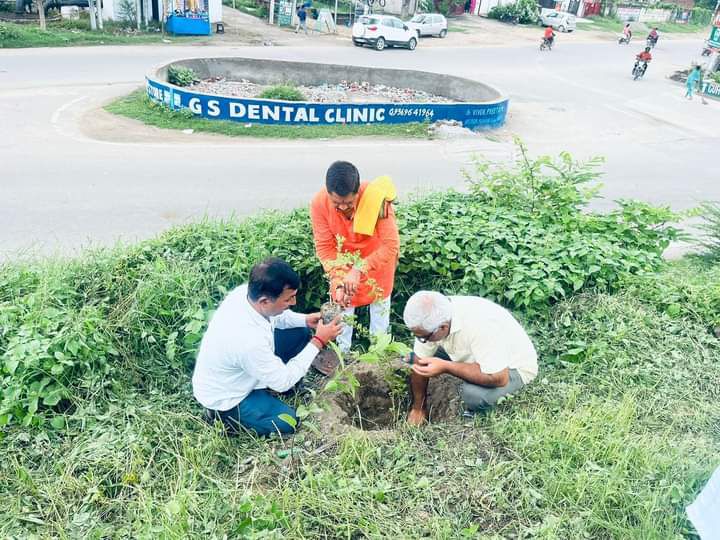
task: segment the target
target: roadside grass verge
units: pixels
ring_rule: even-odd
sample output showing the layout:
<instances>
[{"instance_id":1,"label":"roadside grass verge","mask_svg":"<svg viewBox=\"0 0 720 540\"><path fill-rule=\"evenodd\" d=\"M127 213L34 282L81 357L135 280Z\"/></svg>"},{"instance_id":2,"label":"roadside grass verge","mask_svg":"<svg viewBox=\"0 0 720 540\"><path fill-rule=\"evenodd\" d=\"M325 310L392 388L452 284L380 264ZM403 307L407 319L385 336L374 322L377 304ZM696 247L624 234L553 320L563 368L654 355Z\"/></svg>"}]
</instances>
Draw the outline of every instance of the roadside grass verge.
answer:
<instances>
[{"instance_id":1,"label":"roadside grass verge","mask_svg":"<svg viewBox=\"0 0 720 540\"><path fill-rule=\"evenodd\" d=\"M706 24L681 24L669 22L659 23L647 25L650 27L656 26L661 33L697 33L707 29L709 30L710 25ZM661 35L660 39L662 39Z\"/></svg>"},{"instance_id":2,"label":"roadside grass verge","mask_svg":"<svg viewBox=\"0 0 720 540\"><path fill-rule=\"evenodd\" d=\"M64 433L13 428L1 431L0 448L6 457L0 464L1 537L49 536L70 537L247 537L548 538L677 538L694 536L683 511L720 461L720 391L715 383L720 378L719 343L696 320L660 313L654 299L640 296L642 277L637 290L612 295L590 292L556 305L546 317L527 321L541 359L541 374L533 384L486 416L431 425L420 430L403 427L379 437L361 431L331 444L306 430L290 441L260 441L249 436L227 439L200 420L188 379L147 371L131 358L124 362L123 380L99 382L91 399L81 402ZM653 277L653 287L682 288L684 282L720 287L720 274L708 264L694 258L672 263ZM588 345L582 354L570 346L581 341Z\"/></svg>"},{"instance_id":3,"label":"roadside grass verge","mask_svg":"<svg viewBox=\"0 0 720 540\"><path fill-rule=\"evenodd\" d=\"M644 40L652 27L657 26L660 33L697 33L704 29L709 25L695 24L661 23L641 23L633 22L631 24L633 31L633 40L636 41L639 39ZM600 31L605 31L620 35L624 26L625 22L613 17L590 17L588 22L578 22L577 26L579 30Z\"/></svg>"},{"instance_id":4,"label":"roadside grass verge","mask_svg":"<svg viewBox=\"0 0 720 540\"><path fill-rule=\"evenodd\" d=\"M604 215L586 209L597 190L596 160L579 164L570 156L530 158L522 144L516 169L498 170L477 162L467 192L448 191L429 194L399 204L397 213L402 245L393 294L395 338L410 342L409 331L398 324L404 300L419 288L481 295L506 305L524 323L539 353L540 375L524 390L485 415L412 429L400 422L395 429L331 437L306 425L294 438L262 440L246 435L228 439L200 419L201 410L192 397L190 375L202 335L215 307L230 289L244 282L251 264L270 253L284 258L303 276L297 308L308 312L327 298L327 286L315 256L307 209L269 213L240 222L208 220L179 227L136 245L86 252L81 258L0 264L0 453L0 538L413 538L668 539L694 537L684 510L720 462L720 344L715 327L720 311L720 268L714 259L692 256L668 264L661 256L668 243L677 237L677 214L636 201L624 201Z\"/></svg>"},{"instance_id":5,"label":"roadside grass verge","mask_svg":"<svg viewBox=\"0 0 720 540\"><path fill-rule=\"evenodd\" d=\"M383 137L428 139L428 125L424 123L415 123L391 125L376 124L366 125L334 125L320 126L314 125L296 126L253 125L248 127L244 124L228 121L213 121L197 117L186 111L173 111L150 100L143 90L138 90L109 104L105 108L108 112L143 122L148 125L160 128L177 130L192 129L196 132L212 133L234 137L274 138L293 139L316 139L350 137Z\"/></svg>"},{"instance_id":6,"label":"roadside grass verge","mask_svg":"<svg viewBox=\"0 0 720 540\"><path fill-rule=\"evenodd\" d=\"M104 31L90 31L89 26L85 27L82 20L70 25L68 21L49 22L46 31L42 31L38 26L26 24L0 23L0 48L16 48L49 47L84 45L154 44L170 40L174 43L192 42L194 38L177 38L163 35L159 32L128 32L116 25L106 22Z\"/></svg>"}]
</instances>

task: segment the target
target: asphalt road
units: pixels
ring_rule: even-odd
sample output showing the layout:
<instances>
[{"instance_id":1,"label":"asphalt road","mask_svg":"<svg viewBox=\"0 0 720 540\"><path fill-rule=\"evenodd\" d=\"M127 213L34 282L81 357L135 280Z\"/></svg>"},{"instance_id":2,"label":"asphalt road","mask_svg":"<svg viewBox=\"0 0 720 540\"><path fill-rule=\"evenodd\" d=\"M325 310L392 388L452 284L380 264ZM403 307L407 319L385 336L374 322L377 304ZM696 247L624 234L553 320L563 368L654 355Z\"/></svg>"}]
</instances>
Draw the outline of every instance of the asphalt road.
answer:
<instances>
[{"instance_id":1,"label":"asphalt road","mask_svg":"<svg viewBox=\"0 0 720 540\"><path fill-rule=\"evenodd\" d=\"M549 54L527 45L498 48L463 48L420 46L416 51L388 50L381 53L347 46L317 47L99 47L0 51L0 259L26 254L72 253L87 245L103 245L149 237L168 227L206 216L246 215L264 208L287 208L306 204L323 182L325 168L336 158L354 161L365 178L390 173L402 194L464 184L460 169L470 166L473 155L504 162L513 158L512 135L520 135L534 154L570 151L575 157L606 156L603 198L594 207L607 208L618 198L636 198L684 210L705 199L720 199L718 164L720 101L704 105L683 100L684 88L666 78L672 71L688 66L700 50L701 41L667 40L659 44L645 79L634 83L629 75L639 44L623 48L612 42L574 43L572 36L560 35L557 47ZM398 141L352 140L289 142L238 140L131 128L120 122L113 136L100 140L87 134L101 104L140 85L150 66L177 58L230 55L420 69L474 78L495 85L511 96L508 126L487 136L449 141Z\"/></svg>"}]
</instances>

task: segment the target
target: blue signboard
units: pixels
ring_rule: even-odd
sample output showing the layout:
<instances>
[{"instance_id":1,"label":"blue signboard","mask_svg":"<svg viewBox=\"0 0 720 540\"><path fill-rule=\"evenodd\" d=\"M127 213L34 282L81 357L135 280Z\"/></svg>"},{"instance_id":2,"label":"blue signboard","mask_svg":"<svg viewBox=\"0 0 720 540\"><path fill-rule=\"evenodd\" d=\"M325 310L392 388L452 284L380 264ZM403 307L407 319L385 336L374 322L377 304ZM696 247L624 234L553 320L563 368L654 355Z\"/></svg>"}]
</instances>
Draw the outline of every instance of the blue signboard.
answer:
<instances>
[{"instance_id":1,"label":"blue signboard","mask_svg":"<svg viewBox=\"0 0 720 540\"><path fill-rule=\"evenodd\" d=\"M263 99L224 97L197 93L147 78L147 94L153 101L164 104L172 109L188 109L194 114L205 118L257 124L283 124L288 125L311 124L321 125L342 124L371 124L376 123L393 124L445 120L456 120L462 122L463 126L472 129L499 127L505 122L508 104L507 99L491 103L420 103L416 104L398 103L319 103L283 101Z\"/></svg>"},{"instance_id":2,"label":"blue signboard","mask_svg":"<svg viewBox=\"0 0 720 540\"><path fill-rule=\"evenodd\" d=\"M703 90L706 95L716 97L720 97L720 84L710 81L704 81Z\"/></svg>"}]
</instances>

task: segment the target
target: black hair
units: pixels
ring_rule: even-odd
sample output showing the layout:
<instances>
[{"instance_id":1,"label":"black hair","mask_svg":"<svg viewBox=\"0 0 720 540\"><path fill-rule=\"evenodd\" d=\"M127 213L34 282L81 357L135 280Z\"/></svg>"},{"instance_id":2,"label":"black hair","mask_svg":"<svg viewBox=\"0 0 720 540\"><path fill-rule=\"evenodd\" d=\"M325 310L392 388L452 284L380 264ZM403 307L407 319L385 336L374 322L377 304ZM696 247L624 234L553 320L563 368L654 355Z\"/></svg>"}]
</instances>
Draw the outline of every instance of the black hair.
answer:
<instances>
[{"instance_id":1,"label":"black hair","mask_svg":"<svg viewBox=\"0 0 720 540\"><path fill-rule=\"evenodd\" d=\"M334 193L342 197L359 192L360 178L358 170L353 164L346 161L336 161L328 169L326 175L326 188L329 193Z\"/></svg>"},{"instance_id":2,"label":"black hair","mask_svg":"<svg viewBox=\"0 0 720 540\"><path fill-rule=\"evenodd\" d=\"M274 302L283 292L286 288L294 290L298 289L300 285L300 279L298 275L287 262L277 257L270 257L252 266L250 273L248 288L248 296L251 301L255 302L264 296Z\"/></svg>"}]
</instances>

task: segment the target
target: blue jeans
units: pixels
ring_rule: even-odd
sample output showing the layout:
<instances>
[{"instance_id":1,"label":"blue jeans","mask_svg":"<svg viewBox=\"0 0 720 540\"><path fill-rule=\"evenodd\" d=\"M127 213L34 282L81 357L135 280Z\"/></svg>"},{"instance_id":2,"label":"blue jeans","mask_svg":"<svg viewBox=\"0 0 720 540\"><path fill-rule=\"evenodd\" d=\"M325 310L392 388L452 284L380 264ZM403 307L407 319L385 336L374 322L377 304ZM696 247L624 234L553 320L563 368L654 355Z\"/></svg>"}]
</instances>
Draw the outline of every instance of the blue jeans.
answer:
<instances>
[{"instance_id":1,"label":"blue jeans","mask_svg":"<svg viewBox=\"0 0 720 540\"><path fill-rule=\"evenodd\" d=\"M253 391L236 406L226 411L216 411L206 410L206 418L210 421L217 419L221 420L229 434L237 434L246 430L250 430L261 436L267 436L273 433L289 434L294 432L299 425L299 420L294 409L264 389L253 390ZM274 334L275 348L275 354L286 363L292 358L301 352L310 340L311 334L307 328L294 328L283 330L275 330ZM295 420L295 426L282 419L280 415L287 415Z\"/></svg>"}]
</instances>

